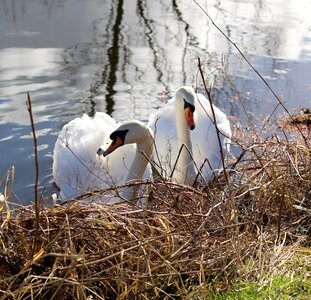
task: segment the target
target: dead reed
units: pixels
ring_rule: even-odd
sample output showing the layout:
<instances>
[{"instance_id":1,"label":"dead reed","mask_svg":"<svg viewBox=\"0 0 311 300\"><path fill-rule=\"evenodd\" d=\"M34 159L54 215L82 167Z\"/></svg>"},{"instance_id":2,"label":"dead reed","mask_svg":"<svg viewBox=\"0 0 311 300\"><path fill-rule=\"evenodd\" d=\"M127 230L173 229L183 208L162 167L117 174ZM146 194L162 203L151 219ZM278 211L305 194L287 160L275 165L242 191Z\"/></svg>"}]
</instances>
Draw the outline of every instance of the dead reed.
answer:
<instances>
[{"instance_id":1,"label":"dead reed","mask_svg":"<svg viewBox=\"0 0 311 300\"><path fill-rule=\"evenodd\" d=\"M281 273L286 271L281 268L295 252L304 251L310 256L311 229L311 151L305 145L274 139L245 147L243 154L228 172L229 184L223 174L205 186L188 187L167 182L145 182L147 203L144 208L126 204L104 205L92 200L92 194L42 209L37 217L35 204L15 210L3 211L0 217L0 299L130 299L134 298L147 299L156 298L167 299L186 298L194 288L202 290L212 283L221 283L221 289L227 289L233 279L261 278L270 272ZM251 269L244 268L248 261L255 262ZM99 191L105 197L112 191ZM7 207L9 199L5 199Z\"/></svg>"}]
</instances>

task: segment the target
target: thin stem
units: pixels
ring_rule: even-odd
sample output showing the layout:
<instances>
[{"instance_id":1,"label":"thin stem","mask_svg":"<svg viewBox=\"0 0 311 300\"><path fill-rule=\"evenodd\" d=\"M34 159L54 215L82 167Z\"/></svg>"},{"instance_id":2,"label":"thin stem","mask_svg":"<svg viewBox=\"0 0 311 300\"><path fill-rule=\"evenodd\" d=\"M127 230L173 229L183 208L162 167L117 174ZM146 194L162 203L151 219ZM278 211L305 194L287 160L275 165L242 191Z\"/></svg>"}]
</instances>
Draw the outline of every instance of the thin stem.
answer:
<instances>
[{"instance_id":1,"label":"thin stem","mask_svg":"<svg viewBox=\"0 0 311 300\"><path fill-rule=\"evenodd\" d=\"M225 169L225 162L224 155L220 138L220 132L218 126L216 117L214 109L210 92L207 87L203 72L202 70L200 58L198 56L198 65L200 73L203 83L205 90L207 94L211 109L213 117L213 121L216 131L218 141L219 145L221 158L224 172L227 184L228 184L229 187L229 178L227 173Z\"/></svg>"},{"instance_id":2,"label":"thin stem","mask_svg":"<svg viewBox=\"0 0 311 300\"><path fill-rule=\"evenodd\" d=\"M27 91L27 101L26 103L27 109L29 113L32 131L34 144L35 162L35 207L36 223L35 238L33 244L32 252L31 257L33 257L35 250L36 243L38 235L39 227L39 214L40 210L39 206L38 189L39 172L38 153L37 140L35 130L34 121L33 117L31 101L30 95Z\"/></svg>"}]
</instances>

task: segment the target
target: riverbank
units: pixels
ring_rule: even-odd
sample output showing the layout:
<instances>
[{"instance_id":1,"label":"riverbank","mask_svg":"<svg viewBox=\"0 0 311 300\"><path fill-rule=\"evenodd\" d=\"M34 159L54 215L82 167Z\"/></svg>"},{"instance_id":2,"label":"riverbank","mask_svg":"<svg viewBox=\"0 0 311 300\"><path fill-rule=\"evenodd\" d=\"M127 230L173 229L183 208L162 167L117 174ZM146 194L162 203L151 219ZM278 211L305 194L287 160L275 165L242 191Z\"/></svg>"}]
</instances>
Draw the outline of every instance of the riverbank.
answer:
<instances>
[{"instance_id":1,"label":"riverbank","mask_svg":"<svg viewBox=\"0 0 311 300\"><path fill-rule=\"evenodd\" d=\"M289 142L275 137L268 140L242 145L243 150L238 158L232 161L227 171L205 186L186 187L165 181L145 183L147 204L144 208L126 204L104 206L92 200L94 195L89 195L54 205L41 207L37 215L35 205L1 213L0 291L3 299L37 298L56 299L109 299L150 298L173 299L179 298L198 299L264 299L282 294L297 295L298 299L307 299L311 294L310 278L311 274L311 149L302 141ZM97 191L104 197L109 197L113 191Z\"/></svg>"}]
</instances>

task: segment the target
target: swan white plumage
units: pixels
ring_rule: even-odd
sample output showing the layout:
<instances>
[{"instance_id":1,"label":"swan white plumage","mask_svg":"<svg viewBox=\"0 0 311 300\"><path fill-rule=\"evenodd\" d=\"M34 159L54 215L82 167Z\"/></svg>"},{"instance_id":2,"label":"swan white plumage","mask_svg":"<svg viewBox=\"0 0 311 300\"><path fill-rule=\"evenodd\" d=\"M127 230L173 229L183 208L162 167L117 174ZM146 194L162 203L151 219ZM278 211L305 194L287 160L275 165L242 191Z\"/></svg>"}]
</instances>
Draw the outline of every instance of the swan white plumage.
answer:
<instances>
[{"instance_id":1,"label":"swan white plumage","mask_svg":"<svg viewBox=\"0 0 311 300\"><path fill-rule=\"evenodd\" d=\"M143 151L147 157L151 158L153 145L153 134L149 127L139 121L129 121L122 124L117 124L113 118L102 112L97 112L93 118L85 114L81 117L76 118L64 126L60 133L55 145L53 159L53 177L55 182L61 191L60 198L65 199L69 199L90 191L98 190L123 184L132 179L150 178L151 174L151 169L146 158L140 153ZM114 151L117 147L108 147L106 154L110 153L107 157L99 156L102 152L97 149L107 147L111 142L110 136L115 143L114 138L117 138L119 132L122 132L122 142L118 151ZM134 189L128 188L122 192L123 196L129 199L134 196ZM115 198L110 202L116 202Z\"/></svg>"},{"instance_id":2,"label":"swan white plumage","mask_svg":"<svg viewBox=\"0 0 311 300\"><path fill-rule=\"evenodd\" d=\"M199 169L198 179L210 180L213 176L214 172L222 168L222 164L220 146L225 156L230 152L231 131L230 124L225 114L217 107L213 104L217 126L220 132L220 137L221 147L219 144L210 102L201 94L196 94L193 88L188 86L183 86L176 90L175 95L168 103L159 109L149 117L149 125L154 132L155 141L154 158L155 165L161 166L161 170L164 170L164 176L171 177L179 183L193 184Z\"/></svg>"}]
</instances>

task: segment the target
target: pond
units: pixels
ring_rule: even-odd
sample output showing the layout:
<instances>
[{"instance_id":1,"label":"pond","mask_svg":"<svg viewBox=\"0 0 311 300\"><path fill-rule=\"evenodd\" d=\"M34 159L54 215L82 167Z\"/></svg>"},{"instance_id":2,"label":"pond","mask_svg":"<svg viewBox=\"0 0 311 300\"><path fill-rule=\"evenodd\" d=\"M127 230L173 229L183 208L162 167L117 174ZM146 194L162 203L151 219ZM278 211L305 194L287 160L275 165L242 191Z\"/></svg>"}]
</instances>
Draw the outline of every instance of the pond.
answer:
<instances>
[{"instance_id":1,"label":"pond","mask_svg":"<svg viewBox=\"0 0 311 300\"><path fill-rule=\"evenodd\" d=\"M311 24L310 19L311 1L257 0L192 1L188 0L157 1L147 0L128 1L90 0L0 0L0 187L3 193L7 171L14 165L15 173L12 187L14 202L26 204L33 200L35 176L34 151L29 115L26 106L27 92L30 93L39 148L39 175L40 192L47 196L55 192L52 175L53 147L63 125L72 119L85 113L92 115L97 111L105 111L119 121L131 118L147 121L151 112L163 104L159 100L158 94L171 95L178 86L185 85L200 86L202 82L198 72L198 56L201 61L209 84L213 84L213 101L235 121L247 127L247 121L240 102L235 99L239 96L254 122L266 118L276 109L271 119L285 113L269 89L240 54L239 49L267 82L291 112L311 105ZM209 17L216 23L215 27Z\"/></svg>"}]
</instances>

